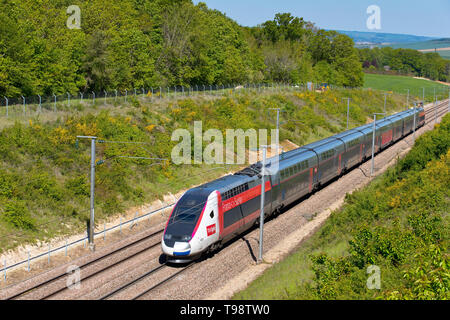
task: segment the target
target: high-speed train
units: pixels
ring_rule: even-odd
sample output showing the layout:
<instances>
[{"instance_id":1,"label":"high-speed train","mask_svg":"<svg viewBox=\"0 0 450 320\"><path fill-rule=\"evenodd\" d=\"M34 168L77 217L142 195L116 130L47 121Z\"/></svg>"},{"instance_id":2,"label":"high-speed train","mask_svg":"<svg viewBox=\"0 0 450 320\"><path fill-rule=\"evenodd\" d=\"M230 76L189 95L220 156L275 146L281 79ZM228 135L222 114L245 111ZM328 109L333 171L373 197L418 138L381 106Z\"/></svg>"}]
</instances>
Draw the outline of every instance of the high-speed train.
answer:
<instances>
[{"instance_id":1,"label":"high-speed train","mask_svg":"<svg viewBox=\"0 0 450 320\"><path fill-rule=\"evenodd\" d=\"M178 263L185 263L199 258L201 254L216 249L254 225L259 220L261 195L261 161L242 170L186 191L175 205L167 222L161 243L163 253L167 256L167 262ZM268 217L298 199L316 190L329 181L341 175L351 168L371 157L373 134L373 122L281 154L277 160L278 170L270 170L271 164L275 163L275 156L266 160L266 167L269 172L264 178L265 188L265 197L264 214ZM423 108L407 110L376 121L374 154L386 148L413 131L414 123L417 129L425 124L425 113Z\"/></svg>"}]
</instances>

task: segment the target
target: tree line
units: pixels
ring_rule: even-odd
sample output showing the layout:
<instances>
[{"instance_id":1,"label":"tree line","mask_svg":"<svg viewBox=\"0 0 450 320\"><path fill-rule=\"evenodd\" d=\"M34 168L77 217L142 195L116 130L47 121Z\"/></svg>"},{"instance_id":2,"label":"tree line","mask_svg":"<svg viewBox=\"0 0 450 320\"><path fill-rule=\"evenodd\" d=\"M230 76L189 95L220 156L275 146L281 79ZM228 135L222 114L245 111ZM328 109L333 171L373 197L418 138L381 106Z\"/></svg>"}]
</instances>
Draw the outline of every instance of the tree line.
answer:
<instances>
[{"instance_id":1,"label":"tree line","mask_svg":"<svg viewBox=\"0 0 450 320\"><path fill-rule=\"evenodd\" d=\"M358 54L350 37L334 32L321 30L312 23L286 13L276 15L274 19L250 28L241 26L219 11L210 9L203 3L193 4L192 0L81 0L77 2L81 12L81 29L69 29L65 24L70 15L65 11L72 3L68 0L0 0L0 96L45 95L119 89L145 88L161 86L186 86L256 82L277 82L304 83L308 81L325 82L336 85L356 87L363 85L363 74Z\"/></svg>"},{"instance_id":2,"label":"tree line","mask_svg":"<svg viewBox=\"0 0 450 320\"><path fill-rule=\"evenodd\" d=\"M435 80L450 82L450 61L443 58L437 53L423 53L419 51L411 49L394 49L390 47L384 47L380 48L376 47L372 49L365 48L359 50L360 61L366 71L381 72L385 71L385 67L389 65L389 69L398 74L419 76Z\"/></svg>"}]
</instances>

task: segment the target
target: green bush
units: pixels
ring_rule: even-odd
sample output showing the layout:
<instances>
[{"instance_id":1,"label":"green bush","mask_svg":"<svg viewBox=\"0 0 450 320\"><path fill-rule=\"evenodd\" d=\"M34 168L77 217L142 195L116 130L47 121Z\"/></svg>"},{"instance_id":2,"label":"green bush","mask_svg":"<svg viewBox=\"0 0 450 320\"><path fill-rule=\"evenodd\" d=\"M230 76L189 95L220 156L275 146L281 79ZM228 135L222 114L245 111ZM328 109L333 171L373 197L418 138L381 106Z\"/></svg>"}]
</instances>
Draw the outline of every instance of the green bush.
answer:
<instances>
[{"instance_id":1,"label":"green bush","mask_svg":"<svg viewBox=\"0 0 450 320\"><path fill-rule=\"evenodd\" d=\"M35 230L35 223L30 214L26 206L24 201L12 200L13 201L8 201L1 206L3 207L2 218L3 220L17 228L28 230Z\"/></svg>"}]
</instances>

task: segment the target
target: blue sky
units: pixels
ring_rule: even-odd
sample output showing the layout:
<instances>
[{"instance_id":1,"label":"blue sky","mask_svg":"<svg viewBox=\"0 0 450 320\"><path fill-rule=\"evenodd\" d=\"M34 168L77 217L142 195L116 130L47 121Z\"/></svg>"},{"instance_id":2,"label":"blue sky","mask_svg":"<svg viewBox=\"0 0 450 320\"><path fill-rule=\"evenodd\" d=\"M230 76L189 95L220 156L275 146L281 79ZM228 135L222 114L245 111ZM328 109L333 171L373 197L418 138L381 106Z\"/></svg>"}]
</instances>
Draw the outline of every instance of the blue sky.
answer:
<instances>
[{"instance_id":1,"label":"blue sky","mask_svg":"<svg viewBox=\"0 0 450 320\"><path fill-rule=\"evenodd\" d=\"M244 26L254 26L265 21L273 19L275 14L281 12L289 12L296 16L302 17L306 20L314 22L319 28L356 31L375 31L367 29L366 22L369 16L366 11L370 5L378 5L381 10L381 29L376 31L386 33L393 33L410 34L424 36L450 37L450 0L203 0L210 8L217 9ZM198 0L193 1L197 4Z\"/></svg>"}]
</instances>

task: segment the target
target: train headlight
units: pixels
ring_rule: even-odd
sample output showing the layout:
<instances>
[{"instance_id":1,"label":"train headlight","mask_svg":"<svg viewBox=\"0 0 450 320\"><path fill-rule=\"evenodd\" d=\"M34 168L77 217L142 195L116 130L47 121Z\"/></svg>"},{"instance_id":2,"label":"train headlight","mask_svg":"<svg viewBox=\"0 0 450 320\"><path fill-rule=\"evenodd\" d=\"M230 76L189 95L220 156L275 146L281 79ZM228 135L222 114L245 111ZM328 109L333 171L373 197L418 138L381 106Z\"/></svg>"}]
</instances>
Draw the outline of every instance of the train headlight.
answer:
<instances>
[{"instance_id":1,"label":"train headlight","mask_svg":"<svg viewBox=\"0 0 450 320\"><path fill-rule=\"evenodd\" d=\"M172 235L170 234L165 234L164 236L164 240L170 240L172 237Z\"/></svg>"},{"instance_id":2,"label":"train headlight","mask_svg":"<svg viewBox=\"0 0 450 320\"><path fill-rule=\"evenodd\" d=\"M187 242L191 240L193 238L191 236L185 235L187 236L183 236L181 239L182 241L186 241Z\"/></svg>"}]
</instances>

